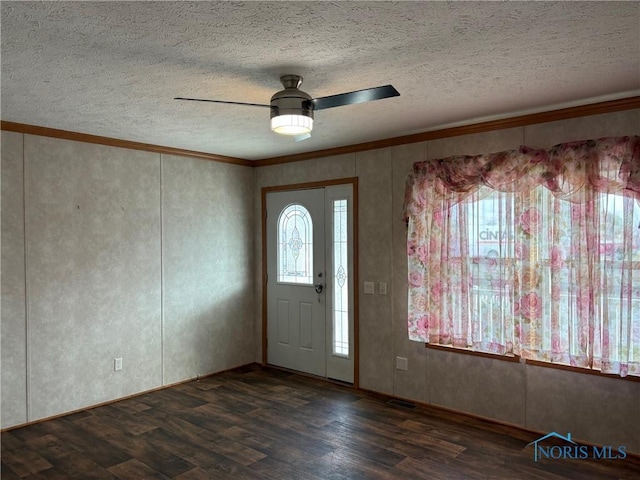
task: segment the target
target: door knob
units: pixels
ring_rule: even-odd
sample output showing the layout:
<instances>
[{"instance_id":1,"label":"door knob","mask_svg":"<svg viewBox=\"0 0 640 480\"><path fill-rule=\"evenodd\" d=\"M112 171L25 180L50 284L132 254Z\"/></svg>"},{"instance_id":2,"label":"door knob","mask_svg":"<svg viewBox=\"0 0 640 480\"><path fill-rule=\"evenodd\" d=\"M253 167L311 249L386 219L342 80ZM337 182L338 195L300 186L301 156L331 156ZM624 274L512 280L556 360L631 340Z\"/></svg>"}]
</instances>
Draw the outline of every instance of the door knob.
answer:
<instances>
[{"instance_id":1,"label":"door knob","mask_svg":"<svg viewBox=\"0 0 640 480\"><path fill-rule=\"evenodd\" d=\"M320 294L323 290L323 285L321 284L317 284L316 283L315 288L316 293Z\"/></svg>"}]
</instances>

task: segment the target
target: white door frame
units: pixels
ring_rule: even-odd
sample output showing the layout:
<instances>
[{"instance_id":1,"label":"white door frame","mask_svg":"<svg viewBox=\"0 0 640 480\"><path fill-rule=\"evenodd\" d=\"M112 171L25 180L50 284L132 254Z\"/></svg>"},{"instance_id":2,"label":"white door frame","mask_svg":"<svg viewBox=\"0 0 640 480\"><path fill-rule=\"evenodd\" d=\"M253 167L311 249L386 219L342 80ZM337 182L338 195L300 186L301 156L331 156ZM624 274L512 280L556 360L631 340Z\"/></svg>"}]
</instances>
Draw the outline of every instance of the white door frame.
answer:
<instances>
[{"instance_id":1,"label":"white door frame","mask_svg":"<svg viewBox=\"0 0 640 480\"><path fill-rule=\"evenodd\" d=\"M359 385L359 302L358 231L358 177L351 177L342 179L267 187L261 187L261 221L262 281L262 365L267 365L267 257L266 232L267 228L266 215L266 199L267 193L328 187L338 185L351 184L353 193L353 282L354 342L354 379L353 384L357 389Z\"/></svg>"}]
</instances>

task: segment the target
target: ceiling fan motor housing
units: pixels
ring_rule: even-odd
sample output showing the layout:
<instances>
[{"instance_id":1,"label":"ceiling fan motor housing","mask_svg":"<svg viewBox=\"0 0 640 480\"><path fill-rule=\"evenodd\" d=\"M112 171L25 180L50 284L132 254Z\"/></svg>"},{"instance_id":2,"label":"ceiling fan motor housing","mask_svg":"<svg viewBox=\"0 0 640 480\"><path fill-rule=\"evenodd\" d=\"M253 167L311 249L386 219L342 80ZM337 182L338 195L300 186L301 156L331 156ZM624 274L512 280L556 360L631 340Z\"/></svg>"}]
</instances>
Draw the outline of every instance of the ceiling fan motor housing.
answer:
<instances>
[{"instance_id":1,"label":"ceiling fan motor housing","mask_svg":"<svg viewBox=\"0 0 640 480\"><path fill-rule=\"evenodd\" d=\"M302 83L302 77L295 75L284 75L280 79L285 89L278 92L273 95L270 102L271 107L271 118L283 115L302 115L313 119L313 105L311 96L298 88Z\"/></svg>"}]
</instances>

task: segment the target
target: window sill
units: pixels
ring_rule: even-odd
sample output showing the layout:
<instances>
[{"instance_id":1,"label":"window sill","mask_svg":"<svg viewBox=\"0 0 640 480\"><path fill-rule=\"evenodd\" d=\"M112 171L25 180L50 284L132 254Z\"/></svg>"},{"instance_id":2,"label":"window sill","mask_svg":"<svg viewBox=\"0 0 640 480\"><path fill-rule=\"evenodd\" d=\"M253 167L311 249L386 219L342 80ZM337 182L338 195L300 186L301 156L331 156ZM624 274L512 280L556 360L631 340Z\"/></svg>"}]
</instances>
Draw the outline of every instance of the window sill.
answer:
<instances>
[{"instance_id":1,"label":"window sill","mask_svg":"<svg viewBox=\"0 0 640 480\"><path fill-rule=\"evenodd\" d=\"M640 382L640 377L629 375L622 377L620 375L614 374L603 373L597 370L590 369L585 367L577 367L573 366L526 359L525 364L529 365L546 368L558 369L572 372L605 377L613 379Z\"/></svg>"},{"instance_id":2,"label":"window sill","mask_svg":"<svg viewBox=\"0 0 640 480\"><path fill-rule=\"evenodd\" d=\"M587 368L553 363L526 359L522 359L528 365L546 368L558 369L572 372L605 377L613 379L640 382L640 377L629 375L622 377L616 374L609 374ZM491 353L474 351L457 347L448 346L426 343L425 348L461 354L476 356L515 363L520 363L521 357L513 355L503 355Z\"/></svg>"},{"instance_id":3,"label":"window sill","mask_svg":"<svg viewBox=\"0 0 640 480\"><path fill-rule=\"evenodd\" d=\"M426 348L443 351L447 351L455 353L459 353L469 355L482 357L515 363L520 363L520 357L512 355L503 355L491 353L474 351L473 350L456 347L433 344L429 344L425 344Z\"/></svg>"}]
</instances>

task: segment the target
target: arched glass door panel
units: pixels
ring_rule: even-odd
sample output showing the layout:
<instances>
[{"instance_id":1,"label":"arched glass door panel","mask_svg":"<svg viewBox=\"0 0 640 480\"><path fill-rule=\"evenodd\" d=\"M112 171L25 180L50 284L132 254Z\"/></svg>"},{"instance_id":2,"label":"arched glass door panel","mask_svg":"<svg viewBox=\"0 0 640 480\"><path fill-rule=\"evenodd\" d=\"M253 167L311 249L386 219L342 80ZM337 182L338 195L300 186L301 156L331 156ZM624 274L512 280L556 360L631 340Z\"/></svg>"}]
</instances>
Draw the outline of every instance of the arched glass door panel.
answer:
<instances>
[{"instance_id":1,"label":"arched glass door panel","mask_svg":"<svg viewBox=\"0 0 640 480\"><path fill-rule=\"evenodd\" d=\"M283 283L291 283L307 285L312 285L314 280L313 275L313 226L310 214L306 208L299 204L292 204L285 207L281 212L278 220L277 281Z\"/></svg>"}]
</instances>

